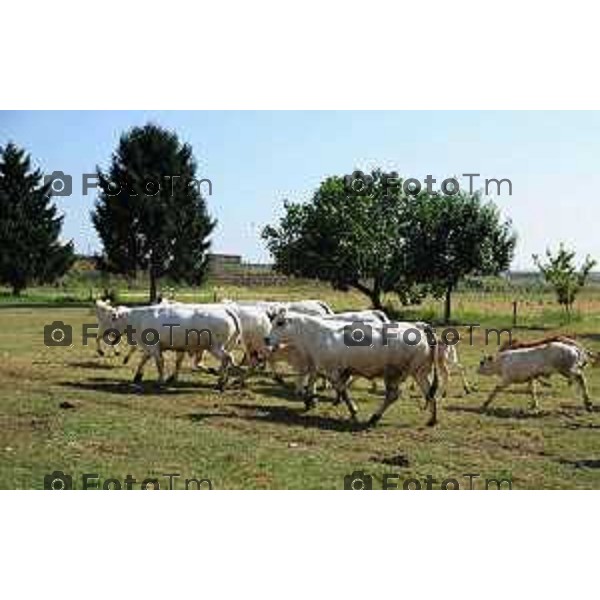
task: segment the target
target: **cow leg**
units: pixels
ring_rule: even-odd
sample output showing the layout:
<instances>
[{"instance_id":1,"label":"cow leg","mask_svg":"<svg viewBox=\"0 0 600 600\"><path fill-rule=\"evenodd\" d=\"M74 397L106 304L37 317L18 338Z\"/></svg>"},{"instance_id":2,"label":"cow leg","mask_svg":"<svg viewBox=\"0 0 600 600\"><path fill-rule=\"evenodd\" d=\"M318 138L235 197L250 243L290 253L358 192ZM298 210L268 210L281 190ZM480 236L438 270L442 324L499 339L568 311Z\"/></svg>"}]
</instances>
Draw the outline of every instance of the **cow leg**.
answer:
<instances>
[{"instance_id":1,"label":"cow leg","mask_svg":"<svg viewBox=\"0 0 600 600\"><path fill-rule=\"evenodd\" d=\"M530 408L535 411L539 411L539 404L537 394L536 381L537 380L533 379L529 381L529 390L532 397L532 400Z\"/></svg>"},{"instance_id":2,"label":"cow leg","mask_svg":"<svg viewBox=\"0 0 600 600\"><path fill-rule=\"evenodd\" d=\"M433 426L437 424L437 399L436 397L437 391L429 380L427 371L423 371L419 370L413 374L414 381L417 383L425 399L424 409L430 408L431 416L427 424L429 426Z\"/></svg>"},{"instance_id":3,"label":"cow leg","mask_svg":"<svg viewBox=\"0 0 600 600\"><path fill-rule=\"evenodd\" d=\"M123 365L129 364L128 363L131 357L135 352L136 351L136 347L135 345L131 345L130 349L128 351L125 356L123 360Z\"/></svg>"},{"instance_id":4,"label":"cow leg","mask_svg":"<svg viewBox=\"0 0 600 600\"><path fill-rule=\"evenodd\" d=\"M230 371L230 367L233 362L233 358L229 352L223 351L221 362L221 366L220 373L217 385L217 387L221 392L225 389L229 380Z\"/></svg>"},{"instance_id":5,"label":"cow leg","mask_svg":"<svg viewBox=\"0 0 600 600\"><path fill-rule=\"evenodd\" d=\"M357 413L357 408L353 401L349 395L349 384L352 379L351 375L349 371L338 372L330 373L329 375L332 386L336 393L336 399L333 405L338 405L342 400L345 403L350 413L352 421L356 421Z\"/></svg>"},{"instance_id":6,"label":"cow leg","mask_svg":"<svg viewBox=\"0 0 600 600\"><path fill-rule=\"evenodd\" d=\"M175 368L173 373L167 378L167 383L174 383L177 379L180 371L181 365L185 356L185 351L177 351L176 354Z\"/></svg>"},{"instance_id":7,"label":"cow leg","mask_svg":"<svg viewBox=\"0 0 600 600\"><path fill-rule=\"evenodd\" d=\"M586 379L581 371L578 370L572 374L572 378L576 381L581 391L584 401L585 408L589 411L593 410L593 405L589 395Z\"/></svg>"},{"instance_id":8,"label":"cow leg","mask_svg":"<svg viewBox=\"0 0 600 600\"><path fill-rule=\"evenodd\" d=\"M223 391L226 387L231 373L234 369L238 375L242 376L242 371L235 364L232 353L222 347L212 350L211 352L221 363L219 378L217 385L217 390Z\"/></svg>"},{"instance_id":9,"label":"cow leg","mask_svg":"<svg viewBox=\"0 0 600 600\"><path fill-rule=\"evenodd\" d=\"M98 355L100 356L104 356L104 352L101 345L102 337L103 336L99 333L96 338L96 350Z\"/></svg>"},{"instance_id":10,"label":"cow leg","mask_svg":"<svg viewBox=\"0 0 600 600\"><path fill-rule=\"evenodd\" d=\"M429 380L429 375L428 370L419 370L412 374L411 388L416 391L417 386L418 387L424 399L424 403L421 408L424 410L430 407L430 402L429 397L431 388L431 384Z\"/></svg>"},{"instance_id":11,"label":"cow leg","mask_svg":"<svg viewBox=\"0 0 600 600\"><path fill-rule=\"evenodd\" d=\"M323 375L319 376L321 382L320 386L316 388L321 391L325 391L330 388L330 383L327 378Z\"/></svg>"},{"instance_id":12,"label":"cow leg","mask_svg":"<svg viewBox=\"0 0 600 600\"><path fill-rule=\"evenodd\" d=\"M141 382L143 378L143 370L145 365L150 358L150 354L144 352L140 361L138 365L134 376L133 383L137 384Z\"/></svg>"},{"instance_id":13,"label":"cow leg","mask_svg":"<svg viewBox=\"0 0 600 600\"><path fill-rule=\"evenodd\" d=\"M345 403L350 413L351 418L353 421L357 421L357 408L355 404L349 395L347 388L344 385L344 388L338 391L339 396Z\"/></svg>"},{"instance_id":14,"label":"cow leg","mask_svg":"<svg viewBox=\"0 0 600 600\"><path fill-rule=\"evenodd\" d=\"M391 405L399 398L399 380L396 378L385 377L384 381L385 383L385 396L383 401L378 410L370 418L367 423L368 426L372 426L378 423L381 418L390 405Z\"/></svg>"},{"instance_id":15,"label":"cow leg","mask_svg":"<svg viewBox=\"0 0 600 600\"><path fill-rule=\"evenodd\" d=\"M303 392L306 410L313 408L317 405L316 390L316 382L318 374L315 370L311 369L307 374L307 378L303 388Z\"/></svg>"},{"instance_id":16,"label":"cow leg","mask_svg":"<svg viewBox=\"0 0 600 600\"><path fill-rule=\"evenodd\" d=\"M461 380L465 394L470 394L471 390L471 387L466 377L466 371L465 367L461 364L457 364L457 370L458 368L460 374Z\"/></svg>"},{"instance_id":17,"label":"cow leg","mask_svg":"<svg viewBox=\"0 0 600 600\"><path fill-rule=\"evenodd\" d=\"M241 363L237 366L239 367L243 364L247 365L248 369L240 373L240 383L241 387L246 387L246 379L251 376L255 374L259 368L261 364L260 353L256 350L250 350L245 353ZM244 363L243 361L247 361Z\"/></svg>"},{"instance_id":18,"label":"cow leg","mask_svg":"<svg viewBox=\"0 0 600 600\"><path fill-rule=\"evenodd\" d=\"M481 408L483 409L481 410L486 410L489 406L497 394L501 391L507 387L507 384L501 382L497 384L490 394L488 398L483 404Z\"/></svg>"},{"instance_id":19,"label":"cow leg","mask_svg":"<svg viewBox=\"0 0 600 600\"><path fill-rule=\"evenodd\" d=\"M158 385L164 385L164 356L160 350L155 353L154 358L155 362L158 373Z\"/></svg>"},{"instance_id":20,"label":"cow leg","mask_svg":"<svg viewBox=\"0 0 600 600\"><path fill-rule=\"evenodd\" d=\"M201 349L191 352L191 371L197 371L201 370L201 365L203 358L204 350Z\"/></svg>"},{"instance_id":21,"label":"cow leg","mask_svg":"<svg viewBox=\"0 0 600 600\"><path fill-rule=\"evenodd\" d=\"M440 386L440 394L444 399L447 395L447 391L449 378L450 373L447 361L445 360L440 360L439 362L438 371L441 385ZM422 392L424 388L420 385Z\"/></svg>"}]
</instances>

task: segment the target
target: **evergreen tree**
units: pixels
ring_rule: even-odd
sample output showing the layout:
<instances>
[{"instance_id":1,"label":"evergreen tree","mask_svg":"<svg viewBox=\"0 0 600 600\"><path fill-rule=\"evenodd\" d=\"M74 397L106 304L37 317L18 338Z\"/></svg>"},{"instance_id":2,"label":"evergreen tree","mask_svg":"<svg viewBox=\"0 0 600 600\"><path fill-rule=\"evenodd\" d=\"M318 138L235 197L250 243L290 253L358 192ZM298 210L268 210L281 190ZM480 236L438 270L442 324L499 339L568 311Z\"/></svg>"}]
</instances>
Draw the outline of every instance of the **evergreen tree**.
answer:
<instances>
[{"instance_id":1,"label":"evergreen tree","mask_svg":"<svg viewBox=\"0 0 600 600\"><path fill-rule=\"evenodd\" d=\"M11 286L14 295L19 295L33 280L43 283L51 283L66 273L74 261L73 242L64 244L59 240L63 219L57 212L57 208L51 199L51 183L43 184L43 174L37 169L32 170L30 155L10 142L6 147L0 150L0 282Z\"/></svg>"},{"instance_id":2,"label":"evergreen tree","mask_svg":"<svg viewBox=\"0 0 600 600\"><path fill-rule=\"evenodd\" d=\"M150 301L154 303L157 293L157 282L160 277L167 276L176 281L199 284L205 276L207 264L207 253L210 246L209 237L217 223L210 218L196 178L197 167L189 145L181 143L176 134L152 124L134 128L122 135L107 172L98 171L100 194L92 215L93 222L103 245L103 252L99 264L103 270L133 277L141 270L148 273L150 285Z\"/></svg>"}]
</instances>

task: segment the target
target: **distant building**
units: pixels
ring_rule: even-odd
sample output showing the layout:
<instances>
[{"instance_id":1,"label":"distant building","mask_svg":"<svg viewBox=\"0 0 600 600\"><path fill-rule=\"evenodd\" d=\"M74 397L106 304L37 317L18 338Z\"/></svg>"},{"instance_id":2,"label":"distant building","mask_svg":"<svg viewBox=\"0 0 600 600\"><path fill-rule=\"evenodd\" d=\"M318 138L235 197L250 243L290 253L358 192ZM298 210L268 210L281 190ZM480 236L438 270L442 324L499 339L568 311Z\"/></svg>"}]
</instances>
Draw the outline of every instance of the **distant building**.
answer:
<instances>
[{"instance_id":1,"label":"distant building","mask_svg":"<svg viewBox=\"0 0 600 600\"><path fill-rule=\"evenodd\" d=\"M210 253L208 254L208 269L211 274L220 274L224 272L239 269L242 267L242 259L241 255Z\"/></svg>"}]
</instances>

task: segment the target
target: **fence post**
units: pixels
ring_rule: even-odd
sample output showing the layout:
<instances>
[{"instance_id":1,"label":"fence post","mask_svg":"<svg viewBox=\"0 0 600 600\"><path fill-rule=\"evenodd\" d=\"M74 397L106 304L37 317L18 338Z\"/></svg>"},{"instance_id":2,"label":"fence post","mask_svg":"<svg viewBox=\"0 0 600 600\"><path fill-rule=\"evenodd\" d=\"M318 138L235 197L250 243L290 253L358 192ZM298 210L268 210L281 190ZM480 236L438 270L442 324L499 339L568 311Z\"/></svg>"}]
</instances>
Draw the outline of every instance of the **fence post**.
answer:
<instances>
[{"instance_id":1,"label":"fence post","mask_svg":"<svg viewBox=\"0 0 600 600\"><path fill-rule=\"evenodd\" d=\"M513 327L517 327L517 311L518 301L514 300L512 304L513 306Z\"/></svg>"}]
</instances>

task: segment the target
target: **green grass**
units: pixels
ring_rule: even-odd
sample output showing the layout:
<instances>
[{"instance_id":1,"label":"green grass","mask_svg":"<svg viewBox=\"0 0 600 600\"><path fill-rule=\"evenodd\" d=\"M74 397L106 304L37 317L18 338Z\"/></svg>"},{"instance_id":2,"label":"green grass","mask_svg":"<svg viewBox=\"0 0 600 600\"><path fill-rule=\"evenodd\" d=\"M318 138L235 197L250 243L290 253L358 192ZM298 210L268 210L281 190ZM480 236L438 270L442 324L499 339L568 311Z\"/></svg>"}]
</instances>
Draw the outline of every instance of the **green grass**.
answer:
<instances>
[{"instance_id":1,"label":"green grass","mask_svg":"<svg viewBox=\"0 0 600 600\"><path fill-rule=\"evenodd\" d=\"M478 389L474 394L463 396L457 377L451 381L449 397L443 401L438 428L425 427L427 415L420 410L420 401L406 389L403 398L390 408L377 428L360 432L349 426L345 407L332 405L330 392L323 392L320 404L307 414L292 392L262 375L249 380L247 388L216 392L214 376L192 373L186 365L180 383L160 391L153 384L157 373L149 362L142 394L131 388L132 366L123 367L118 359L96 357L92 347L81 347L80 335L75 335L73 348L46 348L43 343L43 325L61 319L80 332L82 322L94 322L92 308L54 304L0 307L0 488L42 488L44 475L58 468L72 475L78 486L82 473L98 473L102 479L113 477L123 480L128 473L140 481L172 472L188 478L210 478L215 488L342 488L344 475L360 468L374 477L374 487L380 487L385 473L397 473L401 479L456 478L465 485L464 473L479 473L484 478L511 477L515 488L600 488L600 412L586 413L574 389L555 379L551 388L541 388L541 412L535 415L528 410L529 398L520 387L499 396L487 415L478 410L495 381L475 376L475 368L483 350L481 330L477 333L475 346L459 345L461 357ZM576 333L590 349L600 350L599 298L590 294L579 308L581 317L568 325L561 325L562 315L548 303L532 311L526 326L515 334L520 338L530 338L558 331ZM492 293L485 296L457 295L455 319L461 322L481 322L489 327L510 324L510 307L502 310L506 300ZM362 297L304 285L294 289L224 290L230 297L321 297L339 309L365 306ZM371 394L366 383L358 382L352 392L363 420L369 417L381 401L380 394ZM600 408L600 368L586 371L593 399ZM420 310L440 309L433 302Z\"/></svg>"}]
</instances>

